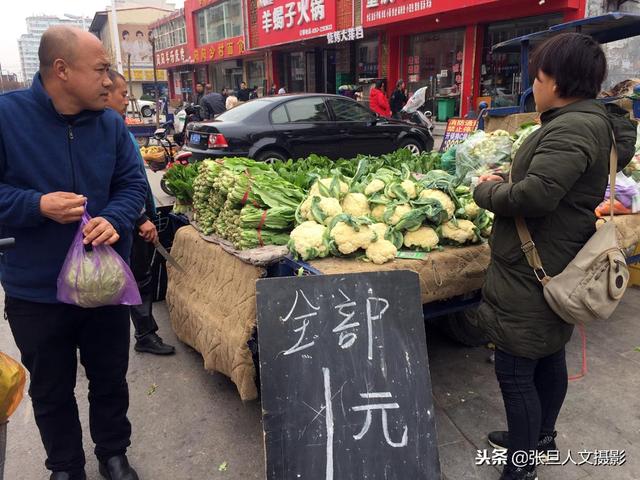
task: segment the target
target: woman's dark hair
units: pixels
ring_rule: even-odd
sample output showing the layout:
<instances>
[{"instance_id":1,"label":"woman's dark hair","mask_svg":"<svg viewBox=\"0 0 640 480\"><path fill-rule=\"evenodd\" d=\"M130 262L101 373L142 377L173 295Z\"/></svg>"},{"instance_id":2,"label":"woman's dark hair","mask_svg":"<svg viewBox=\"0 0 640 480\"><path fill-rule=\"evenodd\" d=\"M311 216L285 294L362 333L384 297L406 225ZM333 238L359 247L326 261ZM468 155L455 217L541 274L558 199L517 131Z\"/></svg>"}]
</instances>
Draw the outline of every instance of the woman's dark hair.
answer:
<instances>
[{"instance_id":1,"label":"woman's dark hair","mask_svg":"<svg viewBox=\"0 0 640 480\"><path fill-rule=\"evenodd\" d=\"M404 80L403 79L399 79L396 84L396 89L398 89L404 84Z\"/></svg>"},{"instance_id":2,"label":"woman's dark hair","mask_svg":"<svg viewBox=\"0 0 640 480\"><path fill-rule=\"evenodd\" d=\"M139 29L136 33L136 36L140 36L144 37L144 33L141 31Z\"/></svg>"},{"instance_id":3,"label":"woman's dark hair","mask_svg":"<svg viewBox=\"0 0 640 480\"><path fill-rule=\"evenodd\" d=\"M123 29L122 34L123 39L127 36L131 35L130 34L128 30L124 30Z\"/></svg>"},{"instance_id":4,"label":"woman's dark hair","mask_svg":"<svg viewBox=\"0 0 640 480\"><path fill-rule=\"evenodd\" d=\"M596 98L600 92L607 73L607 63L605 55L599 43L589 36L576 33L564 33L552 37L539 46L533 53L529 66L529 74L531 78L536 78L540 70L554 79L558 87L558 95L563 98Z\"/></svg>"},{"instance_id":5,"label":"woman's dark hair","mask_svg":"<svg viewBox=\"0 0 640 480\"><path fill-rule=\"evenodd\" d=\"M110 90L112 90L116 87L117 80L120 80L127 84L126 78L116 70L108 70L107 74L112 83Z\"/></svg>"},{"instance_id":6,"label":"woman's dark hair","mask_svg":"<svg viewBox=\"0 0 640 480\"><path fill-rule=\"evenodd\" d=\"M376 80L375 85L377 89L381 89L384 84L386 83L384 82L386 81L378 79L380 80Z\"/></svg>"}]
</instances>

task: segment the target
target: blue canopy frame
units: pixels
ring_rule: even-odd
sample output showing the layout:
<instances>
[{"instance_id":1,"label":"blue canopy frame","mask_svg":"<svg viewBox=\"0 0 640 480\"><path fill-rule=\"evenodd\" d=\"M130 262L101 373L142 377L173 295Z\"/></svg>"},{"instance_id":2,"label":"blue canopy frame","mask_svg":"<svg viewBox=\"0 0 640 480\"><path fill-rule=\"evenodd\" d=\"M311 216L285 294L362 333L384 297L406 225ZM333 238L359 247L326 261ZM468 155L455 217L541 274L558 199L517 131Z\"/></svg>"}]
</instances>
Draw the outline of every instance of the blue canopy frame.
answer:
<instances>
[{"instance_id":1,"label":"blue canopy frame","mask_svg":"<svg viewBox=\"0 0 640 480\"><path fill-rule=\"evenodd\" d=\"M640 15L618 12L613 12L607 14L555 25L546 30L519 37L492 46L492 52L520 52L520 66L522 74L522 93L519 106L488 109L489 114L493 116L504 116L524 112L527 99L532 93L529 77L526 73L529 65L529 56L531 49L556 34L571 32L582 33L591 36L600 43L604 44L640 35Z\"/></svg>"}]
</instances>

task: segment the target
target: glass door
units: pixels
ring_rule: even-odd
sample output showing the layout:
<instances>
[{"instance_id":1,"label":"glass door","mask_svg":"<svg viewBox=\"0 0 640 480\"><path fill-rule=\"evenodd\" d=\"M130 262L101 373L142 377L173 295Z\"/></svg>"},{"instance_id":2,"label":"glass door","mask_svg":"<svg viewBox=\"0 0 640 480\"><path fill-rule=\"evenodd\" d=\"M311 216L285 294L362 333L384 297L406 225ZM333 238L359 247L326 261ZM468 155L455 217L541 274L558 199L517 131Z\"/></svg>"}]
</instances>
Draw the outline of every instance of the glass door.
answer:
<instances>
[{"instance_id":1,"label":"glass door","mask_svg":"<svg viewBox=\"0 0 640 480\"><path fill-rule=\"evenodd\" d=\"M408 49L405 59L406 80L409 96L420 88L427 87L425 109L430 110L435 114L438 121L444 121L459 114L461 99L464 51L464 29L422 34L410 37Z\"/></svg>"}]
</instances>

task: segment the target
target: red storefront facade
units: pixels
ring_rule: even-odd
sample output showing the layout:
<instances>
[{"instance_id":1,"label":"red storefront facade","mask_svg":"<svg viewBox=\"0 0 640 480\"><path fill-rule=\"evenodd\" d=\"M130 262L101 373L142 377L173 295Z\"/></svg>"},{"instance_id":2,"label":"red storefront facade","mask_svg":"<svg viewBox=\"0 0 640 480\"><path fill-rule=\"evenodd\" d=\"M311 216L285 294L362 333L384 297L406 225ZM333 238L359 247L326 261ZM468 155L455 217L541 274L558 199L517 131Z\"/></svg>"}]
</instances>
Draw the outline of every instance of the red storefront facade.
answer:
<instances>
[{"instance_id":1,"label":"red storefront facade","mask_svg":"<svg viewBox=\"0 0 640 480\"><path fill-rule=\"evenodd\" d=\"M186 0L184 11L187 39L184 62L179 48L180 64L169 64L172 91L176 85L175 77L189 71L194 80L213 84L214 90L224 86L236 89L242 79L252 86L259 86L259 94L268 94L274 84L291 92L336 92L341 84L363 85L365 93L375 79L386 79L389 94L398 79L405 80L410 92L426 86L433 111L444 108L450 109L449 115L464 115L475 108L480 100L487 100L497 106L505 106L514 102L519 83L518 58L491 54L490 45L552 25L584 17L586 0L360 0ZM241 32L236 28L237 18L231 17L232 31L224 31L231 37L217 40L220 35L208 21L212 6L228 3L225 11L237 11L237 2L241 2ZM217 39L207 43L209 33Z\"/></svg>"}]
</instances>

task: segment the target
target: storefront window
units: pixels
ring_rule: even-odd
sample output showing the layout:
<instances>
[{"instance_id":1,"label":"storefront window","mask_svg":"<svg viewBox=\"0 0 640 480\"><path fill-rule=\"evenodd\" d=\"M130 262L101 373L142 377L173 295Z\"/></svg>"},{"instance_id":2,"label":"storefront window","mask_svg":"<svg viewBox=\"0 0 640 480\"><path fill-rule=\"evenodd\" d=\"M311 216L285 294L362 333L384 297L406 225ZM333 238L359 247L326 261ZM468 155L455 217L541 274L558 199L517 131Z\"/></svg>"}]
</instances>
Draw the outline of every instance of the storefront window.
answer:
<instances>
[{"instance_id":1,"label":"storefront window","mask_svg":"<svg viewBox=\"0 0 640 480\"><path fill-rule=\"evenodd\" d=\"M265 63L261 60L256 61L250 61L246 62L247 82L249 88L259 87L257 89L258 96L263 96L266 94L267 84L266 86L265 67Z\"/></svg>"},{"instance_id":2,"label":"storefront window","mask_svg":"<svg viewBox=\"0 0 640 480\"><path fill-rule=\"evenodd\" d=\"M197 34L199 45L203 45L214 42L241 35L243 26L241 0L227 0L213 5L197 12L196 17Z\"/></svg>"},{"instance_id":3,"label":"storefront window","mask_svg":"<svg viewBox=\"0 0 640 480\"><path fill-rule=\"evenodd\" d=\"M512 52L496 53L491 52L492 46L511 39L546 29L553 25L563 22L562 15L554 15L550 16L532 17L492 24L487 27L483 49L483 63L481 67L481 80L480 97L477 102L485 101L495 108L499 107L514 106L519 104L522 84L519 49Z\"/></svg>"},{"instance_id":4,"label":"storefront window","mask_svg":"<svg viewBox=\"0 0 640 480\"><path fill-rule=\"evenodd\" d=\"M370 79L374 79L379 77L379 40L377 37L376 39L360 42L356 44L356 54L357 76L357 80Z\"/></svg>"},{"instance_id":5,"label":"storefront window","mask_svg":"<svg viewBox=\"0 0 640 480\"><path fill-rule=\"evenodd\" d=\"M438 120L444 121L452 116L456 116L460 110L460 103L462 84L464 49L464 30L451 30L417 35L410 37L409 46L405 58L406 85L410 94L423 87L427 87L425 108L437 114Z\"/></svg>"}]
</instances>

